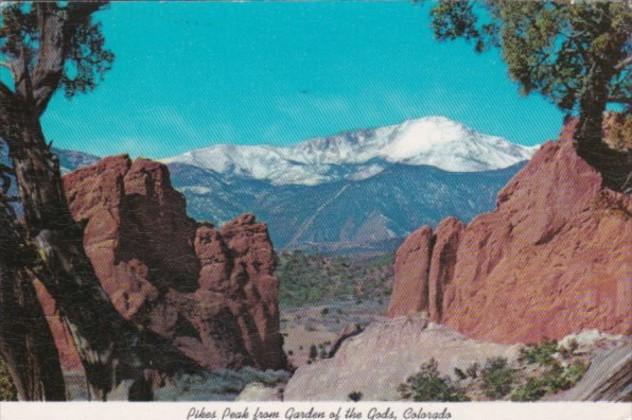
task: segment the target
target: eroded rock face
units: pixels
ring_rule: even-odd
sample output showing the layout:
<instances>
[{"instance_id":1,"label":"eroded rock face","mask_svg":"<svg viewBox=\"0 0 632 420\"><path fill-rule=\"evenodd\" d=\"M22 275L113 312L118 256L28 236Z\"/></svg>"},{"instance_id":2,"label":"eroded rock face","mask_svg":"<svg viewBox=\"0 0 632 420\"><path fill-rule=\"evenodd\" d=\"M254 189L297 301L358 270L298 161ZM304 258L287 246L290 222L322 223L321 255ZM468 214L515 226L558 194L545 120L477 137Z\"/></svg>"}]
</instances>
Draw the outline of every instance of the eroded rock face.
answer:
<instances>
[{"instance_id":1,"label":"eroded rock face","mask_svg":"<svg viewBox=\"0 0 632 420\"><path fill-rule=\"evenodd\" d=\"M162 164L142 159L132 162L126 155L104 159L96 164L67 175L64 182L70 209L75 220L84 225L84 246L102 285L115 307L124 317L169 339L180 350L207 369L238 368L245 365L278 369L286 366L279 329L278 300L278 281L274 276L275 256L265 225L257 222L253 215L245 215L229 223L220 230L207 223L199 224L186 216L186 204L183 196L171 187L168 169ZM66 368L76 368L76 359L70 355L63 361ZM57 334L57 345L68 347L67 338ZM61 354L72 354L71 350Z\"/></svg>"},{"instance_id":2,"label":"eroded rock face","mask_svg":"<svg viewBox=\"0 0 632 420\"><path fill-rule=\"evenodd\" d=\"M394 267L396 280L389 305L388 313L392 316L414 314L428 309L429 285L427 277L430 266L434 241L432 229L428 226L423 227L412 233L400 247L396 254ZM400 282L396 279L408 279Z\"/></svg>"},{"instance_id":3,"label":"eroded rock face","mask_svg":"<svg viewBox=\"0 0 632 420\"><path fill-rule=\"evenodd\" d=\"M535 342L545 338L558 338L583 329L595 329L616 334L632 334L632 326L632 196L603 188L600 174L576 154L572 141L572 128L567 127L559 141L546 143L498 195L497 210L475 218L466 228L453 218L444 220L433 233L428 226L410 235L398 251L395 266L395 285L388 313L392 317L427 311L433 321L444 323L471 337L504 343Z\"/></svg>"}]
</instances>

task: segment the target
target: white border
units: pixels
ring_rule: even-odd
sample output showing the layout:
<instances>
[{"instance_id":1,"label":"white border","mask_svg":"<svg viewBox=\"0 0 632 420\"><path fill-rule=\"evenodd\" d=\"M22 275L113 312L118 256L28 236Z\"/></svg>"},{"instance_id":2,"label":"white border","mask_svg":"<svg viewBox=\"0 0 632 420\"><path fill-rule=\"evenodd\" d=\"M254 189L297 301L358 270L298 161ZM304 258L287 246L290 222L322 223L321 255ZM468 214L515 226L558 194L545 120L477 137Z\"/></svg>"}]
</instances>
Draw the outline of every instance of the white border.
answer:
<instances>
[{"instance_id":1,"label":"white border","mask_svg":"<svg viewBox=\"0 0 632 420\"><path fill-rule=\"evenodd\" d=\"M448 403L362 402L358 403L312 402L244 402L240 403L226 402L133 403L125 402L71 402L59 403L1 402L0 407L0 420L32 420L36 419L57 420L124 420L128 419L141 420L272 420L253 417L256 409L279 412L279 420L420 420L436 419L469 420L609 420L632 420L632 403L582 402L514 403L507 402L473 403ZM307 411L311 408L324 413L324 417L287 417L288 411ZM345 418L344 412L352 407L362 415L358 417ZM225 416L229 411L234 414L245 409L249 412L247 417L237 417ZM421 412L422 416L413 417L404 415L405 412ZM369 416L369 412L387 414L386 416ZM192 414L196 409L198 416ZM437 413L429 417L428 413ZM200 415L202 408L205 412Z\"/></svg>"}]
</instances>

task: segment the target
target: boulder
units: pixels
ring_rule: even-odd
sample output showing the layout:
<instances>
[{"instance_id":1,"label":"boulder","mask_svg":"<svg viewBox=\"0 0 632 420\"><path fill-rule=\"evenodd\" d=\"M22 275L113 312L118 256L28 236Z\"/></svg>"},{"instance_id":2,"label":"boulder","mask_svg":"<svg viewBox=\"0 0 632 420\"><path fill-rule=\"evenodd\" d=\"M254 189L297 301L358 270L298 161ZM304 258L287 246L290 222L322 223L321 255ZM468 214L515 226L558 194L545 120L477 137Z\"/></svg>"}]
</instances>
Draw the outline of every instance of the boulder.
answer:
<instances>
[{"instance_id":1,"label":"boulder","mask_svg":"<svg viewBox=\"0 0 632 420\"><path fill-rule=\"evenodd\" d=\"M464 371L475 362L482 366L489 357L505 357L511 362L516 360L519 354L519 346L512 346L481 342L467 338L461 334L447 327L432 323L421 315L373 322L361 333L346 339L332 358L324 359L312 364L301 366L292 377L285 388L284 401L321 400L346 401L351 392L361 392L364 400L392 401L401 399L397 387L410 376L419 371L420 366L433 358L437 361L440 373L454 377L455 368Z\"/></svg>"}]
</instances>

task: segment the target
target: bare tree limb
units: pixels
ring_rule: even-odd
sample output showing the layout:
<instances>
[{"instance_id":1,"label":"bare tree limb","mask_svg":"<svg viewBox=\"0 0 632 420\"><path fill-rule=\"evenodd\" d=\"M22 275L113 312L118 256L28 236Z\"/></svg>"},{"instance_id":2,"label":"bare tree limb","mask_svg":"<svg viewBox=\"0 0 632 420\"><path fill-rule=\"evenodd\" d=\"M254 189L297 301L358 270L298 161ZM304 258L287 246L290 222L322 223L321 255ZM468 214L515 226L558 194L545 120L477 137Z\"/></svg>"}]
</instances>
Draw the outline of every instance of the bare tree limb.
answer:
<instances>
[{"instance_id":1,"label":"bare tree limb","mask_svg":"<svg viewBox=\"0 0 632 420\"><path fill-rule=\"evenodd\" d=\"M89 2L70 2L64 13L61 9L54 4L46 3L38 3L32 7L37 7L37 18L40 35L40 47L38 52L37 63L33 73L33 92L36 109L40 114L45 110L48 103L57 89L63 76L65 62L70 42L69 34L73 33L72 28L80 25L93 14L109 2L105 1L91 1Z\"/></svg>"},{"instance_id":2,"label":"bare tree limb","mask_svg":"<svg viewBox=\"0 0 632 420\"><path fill-rule=\"evenodd\" d=\"M33 71L33 97L36 108L40 114L44 111L47 105L58 86L63 74L65 54L64 29L64 16L56 4L46 3L38 3L33 5L36 9L37 21L40 37L40 44L37 57L36 65Z\"/></svg>"},{"instance_id":3,"label":"bare tree limb","mask_svg":"<svg viewBox=\"0 0 632 420\"><path fill-rule=\"evenodd\" d=\"M619 62L615 67L616 70L620 70L627 66L628 65L632 64L632 56L629 56Z\"/></svg>"}]
</instances>

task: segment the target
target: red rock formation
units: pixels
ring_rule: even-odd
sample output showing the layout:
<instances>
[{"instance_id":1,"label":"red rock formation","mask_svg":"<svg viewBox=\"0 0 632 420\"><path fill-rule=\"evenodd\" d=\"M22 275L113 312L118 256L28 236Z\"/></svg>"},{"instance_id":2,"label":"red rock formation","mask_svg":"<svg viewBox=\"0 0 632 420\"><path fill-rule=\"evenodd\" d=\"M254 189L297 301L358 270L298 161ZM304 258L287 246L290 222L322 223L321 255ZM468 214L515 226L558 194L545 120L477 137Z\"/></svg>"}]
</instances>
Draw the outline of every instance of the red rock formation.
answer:
<instances>
[{"instance_id":1,"label":"red rock formation","mask_svg":"<svg viewBox=\"0 0 632 420\"><path fill-rule=\"evenodd\" d=\"M171 187L168 170L163 164L141 159L132 162L126 155L104 159L91 167L81 169L66 176L64 182L70 209L76 221L84 224L84 246L104 289L119 312L126 318L171 340L176 347L206 368L235 368L252 364L264 368L284 368L286 363L279 331L278 282L274 274L275 257L265 224L257 223L253 215L245 215L226 225L221 231L208 224L199 224L186 216L186 204L182 195ZM64 368L70 369L78 367L68 338L58 324L50 298L40 293L54 330L57 343L62 349Z\"/></svg>"},{"instance_id":2,"label":"red rock formation","mask_svg":"<svg viewBox=\"0 0 632 420\"><path fill-rule=\"evenodd\" d=\"M389 310L390 317L413 313L427 310L433 320L447 324L470 336L503 343L534 342L546 337L559 338L582 329L595 328L605 332L632 334L632 196L603 188L600 174L576 154L572 141L572 128L567 127L559 142L545 143L531 160L499 194L496 211L476 217L466 228L453 219L445 219L433 235L427 226L412 234L398 250L395 266L395 284Z\"/></svg>"},{"instance_id":3,"label":"red rock formation","mask_svg":"<svg viewBox=\"0 0 632 420\"><path fill-rule=\"evenodd\" d=\"M389 315L393 316L400 315L408 315L428 310L429 283L427 278L430 267L432 250L434 241L432 230L429 226L425 226L412 233L397 251L395 259L395 282L389 306Z\"/></svg>"}]
</instances>

